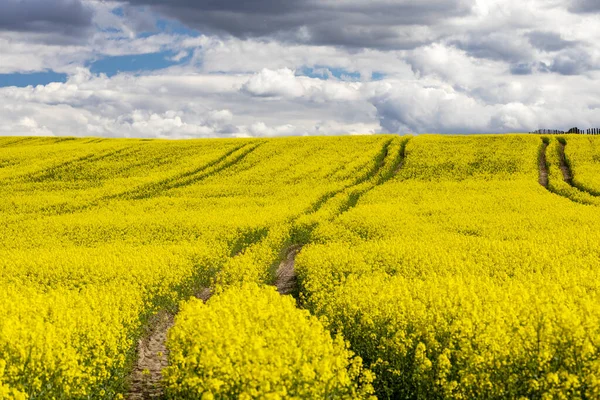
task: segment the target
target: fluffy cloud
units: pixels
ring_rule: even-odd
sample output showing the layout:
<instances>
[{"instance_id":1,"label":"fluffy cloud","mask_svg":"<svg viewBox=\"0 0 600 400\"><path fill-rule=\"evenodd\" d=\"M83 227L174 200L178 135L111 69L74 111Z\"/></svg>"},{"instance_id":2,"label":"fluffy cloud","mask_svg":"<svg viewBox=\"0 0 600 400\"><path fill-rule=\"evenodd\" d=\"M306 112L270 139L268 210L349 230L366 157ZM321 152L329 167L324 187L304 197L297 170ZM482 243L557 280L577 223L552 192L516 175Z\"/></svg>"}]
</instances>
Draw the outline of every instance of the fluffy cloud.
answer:
<instances>
[{"instance_id":1,"label":"fluffy cloud","mask_svg":"<svg viewBox=\"0 0 600 400\"><path fill-rule=\"evenodd\" d=\"M118 75L114 77L96 76L81 68L64 83L53 83L43 86L20 88L11 87L0 89L0 120L5 121L0 130L0 134L47 134L84 136L169 137L174 138L236 136L262 136L353 133L375 133L379 126L367 101L361 97L359 83L333 81L329 82L314 78L296 77L291 70L264 70L256 74L240 75L218 75L198 74L182 76L178 74L168 75ZM337 104L341 100L348 105L341 109ZM297 112L300 106L304 112Z\"/></svg>"},{"instance_id":2,"label":"fluffy cloud","mask_svg":"<svg viewBox=\"0 0 600 400\"><path fill-rule=\"evenodd\" d=\"M258 73L249 78L247 82L242 86L242 90L252 96L268 98L285 98L289 99L300 98L314 102L330 102L341 101L343 102L359 100L359 89L361 85L357 83L350 83L331 80L324 80L299 76L295 76L295 71L287 68L277 70L263 69Z\"/></svg>"},{"instance_id":3,"label":"fluffy cloud","mask_svg":"<svg viewBox=\"0 0 600 400\"><path fill-rule=\"evenodd\" d=\"M536 118L533 109L521 103L511 103L504 105L490 105L464 93L455 92L452 88L442 85L435 87L424 87L416 83L404 84L398 84L391 87L389 91L382 96L372 98L377 110L382 127L389 132L421 132L444 133L477 133L500 132L513 132L528 126L535 126Z\"/></svg>"},{"instance_id":4,"label":"fluffy cloud","mask_svg":"<svg viewBox=\"0 0 600 400\"><path fill-rule=\"evenodd\" d=\"M157 74L138 76L123 74L111 78L93 75L82 68L65 83L53 83L45 86L0 89L0 118L3 122L0 134L25 134L180 138L225 136L232 137L388 132L401 133L469 133L510 132L536 129L540 127L600 126L600 98L585 76L565 77L570 83L560 86L547 79L551 74L522 76L509 83L498 77L485 84L450 74L442 76L436 71L411 80L392 78L368 82L348 82L296 76L291 69L270 70L264 69L254 74L216 74L165 75ZM450 85L444 81L462 79L465 86ZM463 59L463 67L468 68L468 62Z\"/></svg>"},{"instance_id":5,"label":"fluffy cloud","mask_svg":"<svg viewBox=\"0 0 600 400\"><path fill-rule=\"evenodd\" d=\"M262 71L251 78L243 85L243 90L252 95L263 97L275 97L279 96L288 97L299 97L303 95L308 88L295 78L294 71L287 69L283 69L278 71L274 71L267 69L263 69Z\"/></svg>"},{"instance_id":6,"label":"fluffy cloud","mask_svg":"<svg viewBox=\"0 0 600 400\"><path fill-rule=\"evenodd\" d=\"M515 132L530 131L541 127L600 126L600 115L598 115L598 95L586 78L571 78L570 86L561 87L551 83L529 77L522 77L521 81L508 84L498 83L468 91L459 91L448 85L441 82L388 82L371 96L370 100L375 106L382 127L389 132L476 133Z\"/></svg>"},{"instance_id":7,"label":"fluffy cloud","mask_svg":"<svg viewBox=\"0 0 600 400\"><path fill-rule=\"evenodd\" d=\"M172 137L262 136L389 132L410 133L428 132L455 133L528 131L533 129L599 126L600 95L594 90L600 77L600 31L590 28L600 23L597 3L584 0L425 0L418 2L403 0L260 0L252 2L231 1L151 0L106 1L92 0L7 0L0 5L0 74L42 71L64 72L69 76L67 82L27 88L0 88L0 134L73 135ZM93 62L108 57L116 70L142 53L159 62L140 71L106 76Z\"/></svg>"}]
</instances>

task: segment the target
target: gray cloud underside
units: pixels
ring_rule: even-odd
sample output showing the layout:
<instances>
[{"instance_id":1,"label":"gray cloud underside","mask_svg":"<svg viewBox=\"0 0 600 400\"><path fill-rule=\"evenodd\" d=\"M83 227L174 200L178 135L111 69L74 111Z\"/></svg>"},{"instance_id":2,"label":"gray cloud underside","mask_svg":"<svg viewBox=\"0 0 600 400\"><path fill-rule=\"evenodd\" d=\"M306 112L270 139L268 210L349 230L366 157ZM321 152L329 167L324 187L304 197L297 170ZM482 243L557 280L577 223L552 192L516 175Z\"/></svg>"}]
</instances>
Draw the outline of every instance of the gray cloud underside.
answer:
<instances>
[{"instance_id":1,"label":"gray cloud underside","mask_svg":"<svg viewBox=\"0 0 600 400\"><path fill-rule=\"evenodd\" d=\"M573 0L570 10L574 12L585 13L591 13L600 12L600 2L597 0Z\"/></svg>"},{"instance_id":2,"label":"gray cloud underside","mask_svg":"<svg viewBox=\"0 0 600 400\"><path fill-rule=\"evenodd\" d=\"M0 0L0 30L9 31L36 32L77 36L92 25L93 10L81 3L81 0Z\"/></svg>"},{"instance_id":3,"label":"gray cloud underside","mask_svg":"<svg viewBox=\"0 0 600 400\"><path fill-rule=\"evenodd\" d=\"M566 27L578 22L569 16L568 7L582 11L592 11L600 7L598 0L577 0L573 3L561 0L541 2L532 8L515 1L499 2L477 2L473 0L424 0L417 2L410 0L257 0L252 2L235 0L214 1L176 0L127 0L131 6L150 6L161 14L174 18L203 32L230 35L244 39L256 37L290 43L342 47L350 49L411 50L434 43L442 43L459 48L475 58L507 62L507 69L516 75L551 72L566 75L581 74L598 68L598 62L588 55L582 40L565 39L556 25L555 16L560 16L562 24ZM553 53L544 56L540 53Z\"/></svg>"},{"instance_id":4,"label":"gray cloud underside","mask_svg":"<svg viewBox=\"0 0 600 400\"><path fill-rule=\"evenodd\" d=\"M575 41L564 40L559 33L550 31L532 31L526 35L529 39L530 43L535 47L541 50L548 52L552 52L561 50L579 44Z\"/></svg>"},{"instance_id":5,"label":"gray cloud underside","mask_svg":"<svg viewBox=\"0 0 600 400\"><path fill-rule=\"evenodd\" d=\"M474 0L422 0L418 2L403 0L398 1L380 0L369 1L349 0L260 0L249 2L229 0L221 1L203 1L181 0L170 1L146 0L127 0L131 5L150 5L165 15L175 18L204 32L226 33L240 38L257 37L271 37L281 40L318 45L338 45L350 47L389 48L413 48L436 38L436 33L415 34L414 26L430 26L448 18L469 15Z\"/></svg>"},{"instance_id":6,"label":"gray cloud underside","mask_svg":"<svg viewBox=\"0 0 600 400\"><path fill-rule=\"evenodd\" d=\"M255 38L297 44L343 47L350 49L410 50L436 43L445 43L465 51L472 57L504 61L510 65L507 69L518 74L550 71L563 74L583 73L597 67L595 61L585 60L582 65L571 65L584 57L572 51L568 54L558 54L576 47L581 54L582 41L563 38L552 15L545 17L543 13L553 9L560 10L561 22L565 27L572 27L578 20L569 17L567 9L593 11L600 6L598 0L558 0L542 2L534 6L539 12L513 1L499 3L470 0L345 0L257 0L251 1L229 0L124 0L113 4L125 5L123 20L134 30L154 30L153 18L160 14L178 20L206 34L231 35L242 39ZM81 30L89 27L103 2L95 0L2 0L0 4L0 30L11 31L46 32L41 41L60 42L59 36L68 37L76 41L82 38ZM554 59L540 59L538 52L551 52ZM543 63L552 67L546 69L531 67ZM153 16L149 9L158 14Z\"/></svg>"}]
</instances>

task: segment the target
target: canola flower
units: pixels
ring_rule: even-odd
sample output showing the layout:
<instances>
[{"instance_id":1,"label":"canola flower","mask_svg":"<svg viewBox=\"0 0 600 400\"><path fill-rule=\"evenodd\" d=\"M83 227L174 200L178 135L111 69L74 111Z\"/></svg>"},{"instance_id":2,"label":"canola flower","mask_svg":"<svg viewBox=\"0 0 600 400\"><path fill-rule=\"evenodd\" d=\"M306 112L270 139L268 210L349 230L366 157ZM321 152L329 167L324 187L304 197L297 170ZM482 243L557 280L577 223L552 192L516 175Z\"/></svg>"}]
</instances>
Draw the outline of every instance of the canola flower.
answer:
<instances>
[{"instance_id":1,"label":"canola flower","mask_svg":"<svg viewBox=\"0 0 600 400\"><path fill-rule=\"evenodd\" d=\"M387 139L385 145L365 170L345 186L327 193L305 212L266 232L263 238L228 260L218 274L213 284L216 295L206 305L196 300L184 305L171 331L168 343L170 367L164 373L166 387L172 398L349 398L372 398L372 372L362 369L360 359L352 357L351 353L339 353L345 345L339 334L331 349L331 337L314 317L306 324L307 313L296 310L292 299L280 297L273 288L261 289L255 283L268 283L273 280L275 267L282 257L282 251L292 244L297 245L310 240L312 230L320 220L331 220L336 215L353 206L358 197L391 177L401 161L406 140ZM208 325L203 328L198 326L203 322Z\"/></svg>"},{"instance_id":2,"label":"canola flower","mask_svg":"<svg viewBox=\"0 0 600 400\"><path fill-rule=\"evenodd\" d=\"M118 398L127 392L127 377L136 358L135 350L146 323L161 309L176 311L178 303L213 282L218 273L238 255L252 253L249 249L267 237L277 239L275 233L327 194L352 184L356 175L371 164L390 137L376 136L359 138L320 138L310 139L162 141L53 138L0 138L0 283L4 289L0 294L0 397L49 398ZM269 266L256 266L268 272Z\"/></svg>"},{"instance_id":3,"label":"canola flower","mask_svg":"<svg viewBox=\"0 0 600 400\"><path fill-rule=\"evenodd\" d=\"M170 364L164 373L169 395L177 399L299 399L316 398L361 399L372 398L372 374L362 369L361 360L353 355L340 336L333 339L316 317L311 316L307 311L297 309L293 298L279 295L273 287L261 287L255 284L245 284L240 287L228 289L208 300L207 304L195 299L183 305L174 326L169 332Z\"/></svg>"},{"instance_id":4,"label":"canola flower","mask_svg":"<svg viewBox=\"0 0 600 400\"><path fill-rule=\"evenodd\" d=\"M181 311L169 336L170 362L163 383L172 398L225 398L234 394L251 398L369 398L375 393L379 398L600 398L600 273L596 151L594 138L566 136L565 156L574 178L571 185L562 179L560 138L548 138L549 190L538 184L538 157L543 137L531 135L446 137L425 135L409 139L385 136L180 141L49 138L0 138L0 286L0 398L123 398L137 343L148 320L160 310ZM301 304L320 320L294 307L294 301L260 285L272 283L276 267L290 245L305 245L296 260ZM206 304L189 298L205 286L213 286L214 297ZM214 345L207 348L197 333Z\"/></svg>"},{"instance_id":5,"label":"canola flower","mask_svg":"<svg viewBox=\"0 0 600 400\"><path fill-rule=\"evenodd\" d=\"M374 189L358 201L358 205L331 222L321 224L314 232L314 243L305 247L296 259L304 305L317 315L322 316L332 331L342 333L367 366L376 374L375 387L378 398L597 398L600 394L600 297L599 216L597 206L581 204L538 185L537 158L541 137L510 135L458 137L419 136L407 144L405 164L395 179ZM549 146L550 184L557 181L557 159Z\"/></svg>"},{"instance_id":6,"label":"canola flower","mask_svg":"<svg viewBox=\"0 0 600 400\"><path fill-rule=\"evenodd\" d=\"M577 184L580 181L573 182L572 173L573 169L569 161L566 157L565 148L567 141L564 137L558 137L548 143L547 155L549 182L549 189L554 192L571 200L582 204L595 205L600 205L600 198L595 196L585 189L585 185ZM543 139L549 141L548 137ZM581 168L585 171L585 167Z\"/></svg>"},{"instance_id":7,"label":"canola flower","mask_svg":"<svg viewBox=\"0 0 600 400\"><path fill-rule=\"evenodd\" d=\"M600 195L600 178L598 174L597 165L600 160L600 143L592 137L586 136L573 135L564 137L566 160L570 167L573 177L573 182L574 186L595 196Z\"/></svg>"},{"instance_id":8,"label":"canola flower","mask_svg":"<svg viewBox=\"0 0 600 400\"><path fill-rule=\"evenodd\" d=\"M361 166L358 174L334 189L327 192L301 213L292 214L282 223L269 229L264 236L235 256L226 261L216 277L212 285L217 290L224 286L234 285L246 282L272 283L275 277L275 271L278 264L285 255L285 250L292 245L302 245L312 241L312 232L320 222L332 220L339 214L352 207L359 197L391 177L401 161L404 148L408 140L395 138L385 140L384 145L376 156L371 158L365 166Z\"/></svg>"}]
</instances>

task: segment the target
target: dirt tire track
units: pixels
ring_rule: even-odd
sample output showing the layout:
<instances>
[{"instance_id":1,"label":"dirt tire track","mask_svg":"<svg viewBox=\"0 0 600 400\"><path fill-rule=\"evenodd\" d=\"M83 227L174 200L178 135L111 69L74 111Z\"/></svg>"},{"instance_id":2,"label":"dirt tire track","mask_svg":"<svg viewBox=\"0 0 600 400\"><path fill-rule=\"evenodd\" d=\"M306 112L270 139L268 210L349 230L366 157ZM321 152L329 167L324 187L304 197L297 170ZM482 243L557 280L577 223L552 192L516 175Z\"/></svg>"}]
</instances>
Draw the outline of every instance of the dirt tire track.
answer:
<instances>
[{"instance_id":1,"label":"dirt tire track","mask_svg":"<svg viewBox=\"0 0 600 400\"><path fill-rule=\"evenodd\" d=\"M571 170L567 162L565 152L566 143L559 142L559 148L558 146L560 164L560 168L562 172L564 181L568 183L569 185L573 186L573 175Z\"/></svg>"},{"instance_id":2,"label":"dirt tire track","mask_svg":"<svg viewBox=\"0 0 600 400\"><path fill-rule=\"evenodd\" d=\"M564 181L572 187L593 197L600 197L600 193L597 191L588 187L580 182L577 182L574 178L574 173L567 159L566 154L566 147L567 143L565 139L565 142L559 141L558 153L559 153L560 168L563 176Z\"/></svg>"},{"instance_id":3,"label":"dirt tire track","mask_svg":"<svg viewBox=\"0 0 600 400\"><path fill-rule=\"evenodd\" d=\"M159 181L146 184L128 191L103 198L100 200L111 200L115 198L136 199L140 199L154 196L173 189L182 186L181 181L189 181L194 178L198 180L205 178L213 174L217 173L241 160L250 152L260 145L260 143L254 147L249 144L238 146L228 151L219 157L200 166L192 170L169 177ZM238 151L242 151L242 156L228 162L227 158L231 156ZM214 170L209 170L214 167Z\"/></svg>"},{"instance_id":4,"label":"dirt tire track","mask_svg":"<svg viewBox=\"0 0 600 400\"><path fill-rule=\"evenodd\" d=\"M547 148L550 143L543 141L539 151L538 161L539 173L539 182L544 188L549 189L549 182L547 161L546 154Z\"/></svg>"},{"instance_id":5,"label":"dirt tire track","mask_svg":"<svg viewBox=\"0 0 600 400\"><path fill-rule=\"evenodd\" d=\"M160 383L162 377L161 372L168 364L168 352L166 346L167 331L173 326L174 320L174 315L165 311L160 311L151 323L151 327L148 336L139 340L137 351L137 359L135 367L130 377L129 388L127 399L134 400L156 399L161 397L163 393Z\"/></svg>"},{"instance_id":6,"label":"dirt tire track","mask_svg":"<svg viewBox=\"0 0 600 400\"><path fill-rule=\"evenodd\" d=\"M151 325L148 335L141 339L138 345L138 359L130 378L129 394L125 398L133 400L157 399L162 397L164 392L161 386L162 369L168 366L168 350L166 346L167 333L174 323L174 315L166 312L160 312ZM276 278L273 284L281 295L297 295L299 290L295 266L295 259L297 255L303 248L303 244L293 244L286 249L284 258L280 263L276 273ZM351 186L355 186L374 177L383 167L388 156L388 148L391 142L390 140L382 149L382 159L368 175ZM195 295L206 302L211 296L211 289L205 288ZM398 172L404 163L405 154L403 146L399 155L399 164L394 168L392 176ZM261 145L257 144L225 168L234 164ZM316 208L318 210L329 198L325 198ZM375 183L373 187L383 184L387 179Z\"/></svg>"},{"instance_id":7,"label":"dirt tire track","mask_svg":"<svg viewBox=\"0 0 600 400\"><path fill-rule=\"evenodd\" d=\"M303 246L301 245L292 245L287 249L285 258L281 262L277 270L274 285L279 293L283 295L294 294L297 290L297 277L295 271L295 257L301 250Z\"/></svg>"},{"instance_id":8,"label":"dirt tire track","mask_svg":"<svg viewBox=\"0 0 600 400\"><path fill-rule=\"evenodd\" d=\"M133 370L129 378L129 387L128 392L125 398L131 400L142 400L159 399L163 397L164 393L161 383L162 379L162 370L168 366L168 351L166 344L168 331L174 324L174 314L163 310L154 316L150 322L148 332L143 338L139 340L137 350L137 359ZM211 297L211 292L209 288L203 288L195 296L205 302Z\"/></svg>"},{"instance_id":9,"label":"dirt tire track","mask_svg":"<svg viewBox=\"0 0 600 400\"><path fill-rule=\"evenodd\" d=\"M400 160L398 163L398 165L394 168L393 172L393 176L397 175L404 165L406 157L406 147L410 139L408 139L401 147L399 156Z\"/></svg>"},{"instance_id":10,"label":"dirt tire track","mask_svg":"<svg viewBox=\"0 0 600 400\"><path fill-rule=\"evenodd\" d=\"M276 277L273 284L277 289L280 294L285 295L291 294L297 297L299 293L298 281L295 269L295 259L297 255L302 249L305 244L293 244L286 249L285 253L285 257L280 263L276 273ZM405 163L407 140L402 144L398 154L391 162L397 163L390 175L374 182L371 188L361 193L355 198L350 200L348 206L343 209L338 216L352 208L356 205L360 197L372 189L385 183L399 172ZM380 155L382 159L377 165L375 169L371 171L367 179L357 182L352 186L356 186L369 179L373 179L384 166L387 160L390 155L388 151L391 141L390 139L384 146ZM312 209L314 213L327 202L326 198L319 206Z\"/></svg>"}]
</instances>

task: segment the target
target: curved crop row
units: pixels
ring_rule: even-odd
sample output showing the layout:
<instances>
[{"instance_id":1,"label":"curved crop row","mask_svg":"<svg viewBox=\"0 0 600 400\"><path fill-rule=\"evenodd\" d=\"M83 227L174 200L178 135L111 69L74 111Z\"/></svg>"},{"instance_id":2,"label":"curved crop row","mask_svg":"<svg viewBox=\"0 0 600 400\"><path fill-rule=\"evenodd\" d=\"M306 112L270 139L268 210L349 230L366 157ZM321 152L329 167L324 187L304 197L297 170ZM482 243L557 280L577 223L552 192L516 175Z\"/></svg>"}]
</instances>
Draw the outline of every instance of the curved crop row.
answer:
<instances>
[{"instance_id":1,"label":"curved crop row","mask_svg":"<svg viewBox=\"0 0 600 400\"><path fill-rule=\"evenodd\" d=\"M573 185L571 176L565 177L565 174L571 174L571 169L569 164L565 157L564 148L567 142L564 138L560 137L551 141L548 146L547 151L548 170L549 182L548 188L553 192L582 204L595 205L600 205L600 199L595 197L589 193L578 188Z\"/></svg>"},{"instance_id":2,"label":"curved crop row","mask_svg":"<svg viewBox=\"0 0 600 400\"><path fill-rule=\"evenodd\" d=\"M600 394L600 296L600 249L595 238L600 236L600 220L593 206L579 204L551 193L538 184L537 154L540 137L511 135L503 136L447 137L421 136L409 141L406 161L397 178L371 191L353 209L333 221L321 224L315 231L315 241L300 253L295 262L304 303L314 314L325 317L329 328L344 335L354 350L377 376L374 384L378 398L597 398Z\"/></svg>"},{"instance_id":3,"label":"curved crop row","mask_svg":"<svg viewBox=\"0 0 600 400\"><path fill-rule=\"evenodd\" d=\"M264 262L286 237L276 233L326 194L351 184L366 165L370 164L389 137L376 136L359 138L315 138L307 141L300 138L260 140L261 145L253 151L234 151L248 141L220 140L177 142L166 141L61 139L19 140L8 142L2 149L0 205L0 321L0 393L19 393L30 398L116 398L127 393L127 378L136 360L136 349L148 322L160 310L175 311L179 302L192 296L203 286L208 286L219 272L234 265L249 269L253 264L268 277L270 264ZM145 196L114 196L138 190Z\"/></svg>"},{"instance_id":4,"label":"curved crop row","mask_svg":"<svg viewBox=\"0 0 600 400\"><path fill-rule=\"evenodd\" d=\"M341 184L331 186L334 190L327 192L312 205L298 213L291 214L285 222L271 227L263 239L246 248L242 253L230 259L224 264L215 281L215 285L220 286L246 282L257 282L265 284L271 283L275 276L275 268L284 256L285 250L292 245L304 244L309 241L312 229L322 221L331 220L337 215L352 207L361 195L367 192L377 185L390 178L401 159L406 140L396 138L386 140L380 152L375 154L363 153L359 159L363 164L356 172L357 177L350 176ZM313 195L317 193L314 187L306 190L305 197L309 194Z\"/></svg>"},{"instance_id":5,"label":"curved crop row","mask_svg":"<svg viewBox=\"0 0 600 400\"><path fill-rule=\"evenodd\" d=\"M538 183L539 136L504 135L459 137L421 136L409 140L387 136L296 138L260 140L246 148L237 140L180 142L79 139L20 138L0 141L0 398L118 398L127 392L126 384L145 325L159 310L183 308L170 337L171 361L166 382L172 397L371 397L371 381L379 398L600 398L600 247L600 220L595 203L572 202L575 189L562 179L560 144L553 140L547 150L551 193ZM277 264L290 244L306 244L296 260L302 302L320 321L294 308L294 300L257 285L271 283ZM569 139L567 155L577 179L592 175L595 149L579 157L576 140ZM214 298L205 305L190 298L200 287L216 283ZM144 196L117 196L138 191ZM586 192L585 201L598 199Z\"/></svg>"},{"instance_id":6,"label":"curved crop row","mask_svg":"<svg viewBox=\"0 0 600 400\"><path fill-rule=\"evenodd\" d=\"M321 197L303 214L291 218L285 223L270 227L264 238L248 247L225 262L214 283L216 295L206 304L193 300L185 304L171 331L171 339L168 343L171 365L165 373L168 390L174 398L233 398L364 398L370 394L370 371L360 372L359 359L349 362L348 355L332 355L329 336L315 318L309 318L310 324L304 322L309 314L294 309L294 301L290 298L280 299L273 288L259 290L252 284L272 282L275 273L274 269L289 246L307 240L311 226L305 222L311 220L316 224L320 219L330 219L352 206L351 202L378 184L391 177L401 160L406 141L393 139L387 141L377 156L368 161L352 182ZM344 346L339 336L334 345L335 353ZM249 343L264 343L263 348L255 351ZM332 379L331 362L338 368L337 377ZM212 357L206 356L215 348L221 352ZM315 349L322 357L315 358Z\"/></svg>"},{"instance_id":7,"label":"curved crop row","mask_svg":"<svg viewBox=\"0 0 600 400\"><path fill-rule=\"evenodd\" d=\"M568 144L565 150L567 160L571 168L573 174L573 178L572 182L574 186L595 196L600 196L600 144L595 137L585 136L574 136L568 138Z\"/></svg>"}]
</instances>

